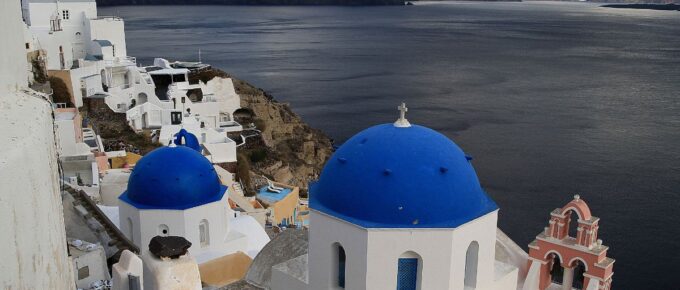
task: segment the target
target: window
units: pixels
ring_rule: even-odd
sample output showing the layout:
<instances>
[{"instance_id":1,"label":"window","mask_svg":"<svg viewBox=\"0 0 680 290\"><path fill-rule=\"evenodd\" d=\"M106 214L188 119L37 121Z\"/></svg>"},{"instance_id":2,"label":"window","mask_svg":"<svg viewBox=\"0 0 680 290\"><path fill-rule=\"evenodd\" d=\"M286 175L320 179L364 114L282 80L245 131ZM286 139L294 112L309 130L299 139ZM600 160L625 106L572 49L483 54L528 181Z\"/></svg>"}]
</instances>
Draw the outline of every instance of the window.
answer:
<instances>
[{"instance_id":1,"label":"window","mask_svg":"<svg viewBox=\"0 0 680 290\"><path fill-rule=\"evenodd\" d=\"M171 124L174 125L178 125L182 123L182 113L180 112L171 112Z\"/></svg>"},{"instance_id":2,"label":"window","mask_svg":"<svg viewBox=\"0 0 680 290\"><path fill-rule=\"evenodd\" d=\"M175 82L185 82L186 80L186 78L184 74L175 74L177 75L172 75L172 81Z\"/></svg>"},{"instance_id":3,"label":"window","mask_svg":"<svg viewBox=\"0 0 680 290\"><path fill-rule=\"evenodd\" d=\"M207 220L203 219L199 224L199 233L200 243L202 247L205 247L209 245L209 225Z\"/></svg>"},{"instance_id":4,"label":"window","mask_svg":"<svg viewBox=\"0 0 680 290\"><path fill-rule=\"evenodd\" d=\"M62 19L67 20L71 19L70 18L70 11L68 10L62 10Z\"/></svg>"},{"instance_id":5,"label":"window","mask_svg":"<svg viewBox=\"0 0 680 290\"><path fill-rule=\"evenodd\" d=\"M335 246L336 251L337 263L337 282L336 286L338 287L345 288L346 276L346 256L344 248L341 245L337 244Z\"/></svg>"},{"instance_id":6,"label":"window","mask_svg":"<svg viewBox=\"0 0 680 290\"><path fill-rule=\"evenodd\" d=\"M469 245L466 254L465 273L464 282L464 286L475 289L477 280L478 256L479 246L478 242L474 241Z\"/></svg>"},{"instance_id":7,"label":"window","mask_svg":"<svg viewBox=\"0 0 680 290\"><path fill-rule=\"evenodd\" d=\"M134 236L133 223L131 218L127 218L128 224L128 237L130 240L130 241L134 242Z\"/></svg>"},{"instance_id":8,"label":"window","mask_svg":"<svg viewBox=\"0 0 680 290\"><path fill-rule=\"evenodd\" d=\"M30 49L30 43L25 43L25 45L26 49Z\"/></svg>"},{"instance_id":9,"label":"window","mask_svg":"<svg viewBox=\"0 0 680 290\"><path fill-rule=\"evenodd\" d=\"M88 266L84 266L84 267L78 269L78 280L81 280L85 279L89 277L89 268Z\"/></svg>"},{"instance_id":10,"label":"window","mask_svg":"<svg viewBox=\"0 0 680 290\"><path fill-rule=\"evenodd\" d=\"M50 22L51 31L54 32L58 31L62 31L61 24L61 19L51 19Z\"/></svg>"},{"instance_id":11,"label":"window","mask_svg":"<svg viewBox=\"0 0 680 290\"><path fill-rule=\"evenodd\" d=\"M160 225L159 226L159 235L162 236L168 236L169 234L169 227L167 225L163 224L162 224Z\"/></svg>"}]
</instances>

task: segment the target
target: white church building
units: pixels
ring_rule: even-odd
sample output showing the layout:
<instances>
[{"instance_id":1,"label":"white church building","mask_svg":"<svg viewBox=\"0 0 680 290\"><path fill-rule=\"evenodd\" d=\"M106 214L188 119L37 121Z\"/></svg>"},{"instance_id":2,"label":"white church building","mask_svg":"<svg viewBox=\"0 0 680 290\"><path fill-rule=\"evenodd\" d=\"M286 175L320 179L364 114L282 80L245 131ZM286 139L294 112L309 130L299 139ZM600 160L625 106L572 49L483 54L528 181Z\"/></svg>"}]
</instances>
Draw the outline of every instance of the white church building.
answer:
<instances>
[{"instance_id":1,"label":"white church building","mask_svg":"<svg viewBox=\"0 0 680 290\"><path fill-rule=\"evenodd\" d=\"M404 118L405 106L401 106L402 116L396 123L378 125L362 131L343 144L328 161L317 183L312 185L310 195L309 251L306 257L299 257L292 260L307 260L306 275L300 275L285 263L274 266L271 284L272 290L308 289L312 290L333 289L372 290L388 289L409 290L517 289L519 267L499 260L496 256L498 207L482 189L469 159L456 144L440 133L418 125L412 125Z\"/></svg>"},{"instance_id":2,"label":"white church building","mask_svg":"<svg viewBox=\"0 0 680 290\"><path fill-rule=\"evenodd\" d=\"M261 227L253 228L249 230L234 230L231 223L238 221L228 202L227 187L221 184L217 173L212 164L207 159L194 149L186 146L165 146L148 153L136 165L130 177L127 189L119 198L119 219L121 231L140 248L142 257L148 253L148 244L154 236L178 236L186 238L192 245L189 250L199 264L237 252L252 253L252 246L262 247L269 239L258 245L251 245L259 236L266 235Z\"/></svg>"}]
</instances>

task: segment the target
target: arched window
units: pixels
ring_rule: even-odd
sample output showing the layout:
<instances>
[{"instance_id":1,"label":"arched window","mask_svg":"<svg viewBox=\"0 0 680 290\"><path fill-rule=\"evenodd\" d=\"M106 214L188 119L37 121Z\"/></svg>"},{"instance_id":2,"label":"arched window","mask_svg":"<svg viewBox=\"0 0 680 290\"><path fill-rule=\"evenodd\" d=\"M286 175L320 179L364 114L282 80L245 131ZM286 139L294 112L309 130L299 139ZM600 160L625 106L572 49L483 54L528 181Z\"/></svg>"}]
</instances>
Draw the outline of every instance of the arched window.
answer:
<instances>
[{"instance_id":1,"label":"arched window","mask_svg":"<svg viewBox=\"0 0 680 290\"><path fill-rule=\"evenodd\" d=\"M572 288L575 289L584 289L584 279L585 279L584 275L586 271L586 269L585 265L582 261L578 260L577 260L572 263L573 269L573 277Z\"/></svg>"},{"instance_id":2,"label":"arched window","mask_svg":"<svg viewBox=\"0 0 680 290\"><path fill-rule=\"evenodd\" d=\"M333 283L335 287L345 288L346 276L346 254L344 249L339 243L335 243L333 246L334 258L333 256L334 264L334 273L333 278L334 276L335 283Z\"/></svg>"},{"instance_id":3,"label":"arched window","mask_svg":"<svg viewBox=\"0 0 680 290\"><path fill-rule=\"evenodd\" d=\"M568 233L567 231L568 236L575 238L577 238L578 231L577 230L579 225L578 224L579 217L577 212L574 210L570 210L567 214L569 218Z\"/></svg>"},{"instance_id":4,"label":"arched window","mask_svg":"<svg viewBox=\"0 0 680 290\"><path fill-rule=\"evenodd\" d=\"M139 104L143 104L147 102L148 101L148 97L146 93L140 93L138 94Z\"/></svg>"},{"instance_id":5,"label":"arched window","mask_svg":"<svg viewBox=\"0 0 680 290\"><path fill-rule=\"evenodd\" d=\"M210 241L209 232L209 224L207 220L203 218L199 224L199 236L201 247L205 247L209 245Z\"/></svg>"},{"instance_id":6,"label":"arched window","mask_svg":"<svg viewBox=\"0 0 680 290\"><path fill-rule=\"evenodd\" d=\"M161 236L168 236L169 234L169 227L167 225L163 224L161 224L160 226L159 224L159 229L158 234Z\"/></svg>"},{"instance_id":7,"label":"arched window","mask_svg":"<svg viewBox=\"0 0 680 290\"><path fill-rule=\"evenodd\" d=\"M132 219L128 217L127 219L128 225L128 237L134 244L134 232L133 223Z\"/></svg>"},{"instance_id":8,"label":"arched window","mask_svg":"<svg viewBox=\"0 0 680 290\"><path fill-rule=\"evenodd\" d=\"M479 243L473 240L470 244L467 250L466 255L465 270L464 285L467 287L476 288L477 277L478 261Z\"/></svg>"},{"instance_id":9,"label":"arched window","mask_svg":"<svg viewBox=\"0 0 680 290\"><path fill-rule=\"evenodd\" d=\"M552 253L551 255L550 253L550 259L552 262L550 274L551 274L551 282L560 285L563 283L564 270L561 264L561 260L557 254Z\"/></svg>"},{"instance_id":10,"label":"arched window","mask_svg":"<svg viewBox=\"0 0 680 290\"><path fill-rule=\"evenodd\" d=\"M406 252L400 256L398 260L397 283L397 290L415 290L419 289L419 285L420 281L421 273L420 274L422 268L421 261L422 260L418 254L413 252Z\"/></svg>"}]
</instances>

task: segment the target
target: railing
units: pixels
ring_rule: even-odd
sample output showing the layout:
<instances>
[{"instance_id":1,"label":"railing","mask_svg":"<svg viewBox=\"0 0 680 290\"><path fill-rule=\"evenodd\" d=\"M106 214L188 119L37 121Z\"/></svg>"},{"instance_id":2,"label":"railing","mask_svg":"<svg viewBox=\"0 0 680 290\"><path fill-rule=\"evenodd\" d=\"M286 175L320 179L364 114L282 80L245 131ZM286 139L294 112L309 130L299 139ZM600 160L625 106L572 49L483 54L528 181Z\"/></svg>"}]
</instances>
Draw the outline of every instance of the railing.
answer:
<instances>
[{"instance_id":1,"label":"railing","mask_svg":"<svg viewBox=\"0 0 680 290\"><path fill-rule=\"evenodd\" d=\"M125 57L117 57L111 60L103 60L105 65L110 67L113 66L122 66L120 65L129 66L136 66L136 57L133 57L127 56Z\"/></svg>"},{"instance_id":2,"label":"railing","mask_svg":"<svg viewBox=\"0 0 680 290\"><path fill-rule=\"evenodd\" d=\"M107 234L111 239L108 246L115 246L120 250L126 249L139 254L139 248L121 232L115 224L106 216L92 199L82 190L76 188L68 184L64 184L65 186L63 189L69 192L74 198L77 201L91 213L93 218L101 224Z\"/></svg>"},{"instance_id":3,"label":"railing","mask_svg":"<svg viewBox=\"0 0 680 290\"><path fill-rule=\"evenodd\" d=\"M118 21L122 21L124 20L120 17L116 16L97 16L99 17L92 19L95 20L107 20Z\"/></svg>"}]
</instances>

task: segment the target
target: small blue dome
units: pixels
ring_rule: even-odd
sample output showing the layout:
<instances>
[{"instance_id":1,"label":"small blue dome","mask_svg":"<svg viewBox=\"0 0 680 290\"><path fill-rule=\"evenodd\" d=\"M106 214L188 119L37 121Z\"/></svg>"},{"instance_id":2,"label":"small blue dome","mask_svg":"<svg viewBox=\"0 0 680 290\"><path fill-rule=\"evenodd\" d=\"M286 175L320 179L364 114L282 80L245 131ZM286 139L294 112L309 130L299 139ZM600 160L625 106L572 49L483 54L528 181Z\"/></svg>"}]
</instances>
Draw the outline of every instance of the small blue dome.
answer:
<instances>
[{"instance_id":1,"label":"small blue dome","mask_svg":"<svg viewBox=\"0 0 680 290\"><path fill-rule=\"evenodd\" d=\"M169 209L182 210L221 200L227 188L222 185L216 172L212 165L206 158L196 151L184 146L164 147L153 150L138 161L130 177L127 190L119 198L123 201L139 209Z\"/></svg>"},{"instance_id":2,"label":"small blue dome","mask_svg":"<svg viewBox=\"0 0 680 290\"><path fill-rule=\"evenodd\" d=\"M201 152L201 146L197 138L194 134L190 133L184 129L181 129L176 135L175 133L174 141L173 141L175 145L180 146L185 146L195 150L198 152Z\"/></svg>"},{"instance_id":3,"label":"small blue dome","mask_svg":"<svg viewBox=\"0 0 680 290\"><path fill-rule=\"evenodd\" d=\"M408 127L396 127L392 124L383 124L366 129L345 142L333 155L325 166L319 180L310 188L310 206L314 209L367 228L453 228L498 209L494 201L488 197L481 187L478 179L469 159L457 145L445 136L431 129L416 125Z\"/></svg>"}]
</instances>

